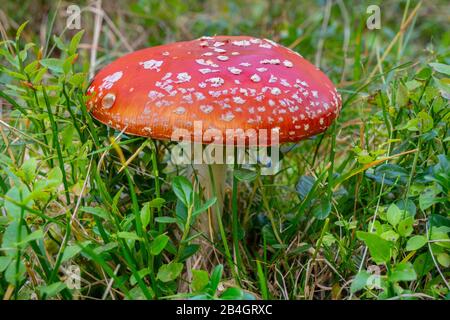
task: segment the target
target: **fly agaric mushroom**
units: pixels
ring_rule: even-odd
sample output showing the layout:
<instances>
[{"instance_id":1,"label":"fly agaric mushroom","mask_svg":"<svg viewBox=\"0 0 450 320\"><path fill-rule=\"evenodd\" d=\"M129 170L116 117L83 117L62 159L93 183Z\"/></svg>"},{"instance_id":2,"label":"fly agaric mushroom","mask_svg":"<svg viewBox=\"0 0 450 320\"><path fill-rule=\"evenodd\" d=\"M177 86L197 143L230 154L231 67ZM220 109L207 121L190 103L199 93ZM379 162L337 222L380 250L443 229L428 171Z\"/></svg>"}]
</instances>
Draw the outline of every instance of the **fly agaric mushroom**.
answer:
<instances>
[{"instance_id":1,"label":"fly agaric mushroom","mask_svg":"<svg viewBox=\"0 0 450 320\"><path fill-rule=\"evenodd\" d=\"M121 57L104 68L95 76L88 90L89 98L87 104L94 118L105 124L129 134L150 137L154 139L170 139L176 129L185 129L193 132L193 123L200 120L203 124L203 130L214 128L222 132L224 142L226 129L232 128L260 130L278 128L279 142L295 142L325 131L337 116L341 106L341 99L334 86L327 76L297 53L270 40L243 36L216 36L201 38L193 41L179 42L140 50ZM209 168L207 164L196 165L207 196L212 196L208 172L212 168L219 206L222 202L226 164L217 164ZM210 143L202 137L192 135L192 140L202 143Z\"/></svg>"}]
</instances>

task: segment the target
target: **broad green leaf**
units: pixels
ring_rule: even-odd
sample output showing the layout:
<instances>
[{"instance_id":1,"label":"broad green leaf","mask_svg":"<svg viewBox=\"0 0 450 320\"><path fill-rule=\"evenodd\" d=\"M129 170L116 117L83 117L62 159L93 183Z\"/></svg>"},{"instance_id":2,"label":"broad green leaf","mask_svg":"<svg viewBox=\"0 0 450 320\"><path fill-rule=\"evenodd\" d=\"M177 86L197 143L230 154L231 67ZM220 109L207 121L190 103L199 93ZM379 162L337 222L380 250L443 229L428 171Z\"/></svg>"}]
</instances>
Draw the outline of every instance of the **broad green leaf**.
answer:
<instances>
[{"instance_id":1,"label":"broad green leaf","mask_svg":"<svg viewBox=\"0 0 450 320\"><path fill-rule=\"evenodd\" d=\"M183 264L182 263L170 262L172 263L162 265L159 269L157 275L157 279L161 280L163 282L167 282L175 280L181 273L183 268Z\"/></svg>"},{"instance_id":2,"label":"broad green leaf","mask_svg":"<svg viewBox=\"0 0 450 320\"><path fill-rule=\"evenodd\" d=\"M46 58L48 59L44 59L40 60L40 64L44 67L56 73L63 73L63 61L59 59L53 58Z\"/></svg>"},{"instance_id":3,"label":"broad green leaf","mask_svg":"<svg viewBox=\"0 0 450 320\"><path fill-rule=\"evenodd\" d=\"M27 229L22 225L19 233L19 225L18 221L14 220L15 221L11 222L5 230L3 234L1 247L4 254L8 256L17 256L17 249L18 243L22 241L27 235Z\"/></svg>"},{"instance_id":4,"label":"broad green leaf","mask_svg":"<svg viewBox=\"0 0 450 320\"><path fill-rule=\"evenodd\" d=\"M182 252L180 253L179 260L181 262L185 261L186 259L190 257L194 254L199 250L200 246L199 244L190 244L185 247L184 248ZM194 238L198 236L200 236L200 234L197 234L187 239L186 243L187 242L191 241Z\"/></svg>"},{"instance_id":5,"label":"broad green leaf","mask_svg":"<svg viewBox=\"0 0 450 320\"><path fill-rule=\"evenodd\" d=\"M25 205L26 207L30 207L33 205L33 201L31 199L26 203L23 201L29 197L30 193L26 187L22 184L23 185L15 186L7 191L6 195L4 205L9 215L15 220L19 219L22 214L25 215L25 209L17 204Z\"/></svg>"},{"instance_id":6,"label":"broad green leaf","mask_svg":"<svg viewBox=\"0 0 450 320\"><path fill-rule=\"evenodd\" d=\"M204 289L207 285L209 281L209 276L207 272L203 270L197 270L193 269L192 272L193 279L191 283L191 287L194 292L198 292Z\"/></svg>"},{"instance_id":7,"label":"broad green leaf","mask_svg":"<svg viewBox=\"0 0 450 320\"><path fill-rule=\"evenodd\" d=\"M400 221L397 228L397 232L401 235L399 236L408 237L413 231L414 218L410 217L407 217L407 218Z\"/></svg>"},{"instance_id":8,"label":"broad green leaf","mask_svg":"<svg viewBox=\"0 0 450 320\"><path fill-rule=\"evenodd\" d=\"M162 234L160 235L159 235L151 242L150 247L150 253L153 255L158 255L163 251L167 244L169 240L169 238L167 235L163 234Z\"/></svg>"},{"instance_id":9,"label":"broad green leaf","mask_svg":"<svg viewBox=\"0 0 450 320\"><path fill-rule=\"evenodd\" d=\"M425 133L433 129L434 123L433 119L427 112L423 111L420 111L417 116L418 120L419 128L421 129L421 133Z\"/></svg>"},{"instance_id":10,"label":"broad green leaf","mask_svg":"<svg viewBox=\"0 0 450 320\"><path fill-rule=\"evenodd\" d=\"M77 245L72 245L74 246L67 246L64 251L61 262L64 262L69 260L76 256L80 251L81 253L81 247Z\"/></svg>"},{"instance_id":11,"label":"broad green leaf","mask_svg":"<svg viewBox=\"0 0 450 320\"><path fill-rule=\"evenodd\" d=\"M396 242L398 240L399 236L394 230L389 230L382 233L381 233L380 237L384 239L392 242Z\"/></svg>"},{"instance_id":12,"label":"broad green leaf","mask_svg":"<svg viewBox=\"0 0 450 320\"><path fill-rule=\"evenodd\" d=\"M317 204L313 206L312 211L312 213L317 219L322 220L326 218L327 218L331 211L331 203L328 198L324 197Z\"/></svg>"},{"instance_id":13,"label":"broad green leaf","mask_svg":"<svg viewBox=\"0 0 450 320\"><path fill-rule=\"evenodd\" d=\"M429 63L430 66L436 71L440 73L447 74L445 75L450 75L450 65L445 64L441 63Z\"/></svg>"},{"instance_id":14,"label":"broad green leaf","mask_svg":"<svg viewBox=\"0 0 450 320\"><path fill-rule=\"evenodd\" d=\"M391 252L392 242L388 241L373 233L357 231L357 237L361 240L365 242L369 249L372 258L377 264L384 263L388 262L391 257Z\"/></svg>"},{"instance_id":15,"label":"broad green leaf","mask_svg":"<svg viewBox=\"0 0 450 320\"><path fill-rule=\"evenodd\" d=\"M174 192L177 197L186 207L190 207L192 200L192 192L193 194L192 186L190 182L187 178L180 176L178 176L173 179L172 186Z\"/></svg>"},{"instance_id":16,"label":"broad green leaf","mask_svg":"<svg viewBox=\"0 0 450 320\"><path fill-rule=\"evenodd\" d=\"M122 232L118 232L117 235L118 237L129 240L135 240L139 241L142 240L135 232L131 232L121 231Z\"/></svg>"},{"instance_id":17,"label":"broad green leaf","mask_svg":"<svg viewBox=\"0 0 450 320\"><path fill-rule=\"evenodd\" d=\"M443 267L448 268L450 267L450 258L449 254L443 252L437 255L437 260Z\"/></svg>"},{"instance_id":18,"label":"broad green leaf","mask_svg":"<svg viewBox=\"0 0 450 320\"><path fill-rule=\"evenodd\" d=\"M34 158L30 158L22 164L21 169L25 182L29 183L33 181L35 179L37 166L37 160Z\"/></svg>"},{"instance_id":19,"label":"broad green leaf","mask_svg":"<svg viewBox=\"0 0 450 320\"><path fill-rule=\"evenodd\" d=\"M115 248L118 247L118 243L116 242L110 242L102 246L100 246L94 249L94 253L98 255L99 255L106 252L110 251Z\"/></svg>"},{"instance_id":20,"label":"broad green leaf","mask_svg":"<svg viewBox=\"0 0 450 320\"><path fill-rule=\"evenodd\" d=\"M434 265L433 260L429 252L427 252L418 256L414 261L413 265L418 277L422 277L425 275L434 268Z\"/></svg>"},{"instance_id":21,"label":"broad green leaf","mask_svg":"<svg viewBox=\"0 0 450 320\"><path fill-rule=\"evenodd\" d=\"M216 292L219 284L222 277L223 269L223 265L219 264L221 265L218 265L214 268L210 278L209 288L210 292L211 295L215 295Z\"/></svg>"},{"instance_id":22,"label":"broad green leaf","mask_svg":"<svg viewBox=\"0 0 450 320\"><path fill-rule=\"evenodd\" d=\"M193 216L196 216L201 213L204 212L213 205L214 205L217 199L215 198L217 197L212 197L214 198L209 199L199 207L195 209L194 213L193 211Z\"/></svg>"},{"instance_id":23,"label":"broad green leaf","mask_svg":"<svg viewBox=\"0 0 450 320\"><path fill-rule=\"evenodd\" d=\"M6 270L4 276L6 280L9 284L16 285L17 282L22 282L25 278L26 268L21 258L19 261L18 268L17 267L17 261L15 258L9 265Z\"/></svg>"},{"instance_id":24,"label":"broad green leaf","mask_svg":"<svg viewBox=\"0 0 450 320\"><path fill-rule=\"evenodd\" d=\"M142 208L140 212L140 217L142 224L142 228L145 230L149 223L151 218L151 212L150 208L149 203L145 203Z\"/></svg>"},{"instance_id":25,"label":"broad green leaf","mask_svg":"<svg viewBox=\"0 0 450 320\"><path fill-rule=\"evenodd\" d=\"M61 133L62 142L65 147L67 148L71 146L72 146L74 137L75 129L75 127L71 125L67 125Z\"/></svg>"},{"instance_id":26,"label":"broad green leaf","mask_svg":"<svg viewBox=\"0 0 450 320\"><path fill-rule=\"evenodd\" d=\"M141 279L150 274L151 270L149 268L145 268L138 271L139 278ZM130 283L133 287L138 281L134 275L133 275L131 275L130 279Z\"/></svg>"},{"instance_id":27,"label":"broad green leaf","mask_svg":"<svg viewBox=\"0 0 450 320\"><path fill-rule=\"evenodd\" d=\"M45 294L47 298L50 298L55 296L59 293L66 288L66 287L65 283L61 282L57 282L46 286L42 286L39 288L41 295Z\"/></svg>"},{"instance_id":28,"label":"broad green leaf","mask_svg":"<svg viewBox=\"0 0 450 320\"><path fill-rule=\"evenodd\" d=\"M71 40L71 41L68 48L68 55L72 55L75 54L75 53L80 41L84 34L84 30L81 30L75 34Z\"/></svg>"},{"instance_id":29,"label":"broad green leaf","mask_svg":"<svg viewBox=\"0 0 450 320\"><path fill-rule=\"evenodd\" d=\"M368 280L371 275L370 273L364 270L362 270L362 271L358 273L352 281L350 289L352 293L354 293L364 288L367 284Z\"/></svg>"},{"instance_id":30,"label":"broad green leaf","mask_svg":"<svg viewBox=\"0 0 450 320\"><path fill-rule=\"evenodd\" d=\"M412 217L415 217L416 213L416 206L412 200L408 199L405 200L403 199L396 201L395 204L400 210L404 211L405 214Z\"/></svg>"},{"instance_id":31,"label":"broad green leaf","mask_svg":"<svg viewBox=\"0 0 450 320\"><path fill-rule=\"evenodd\" d=\"M412 237L407 241L406 248L407 251L412 251L417 250L424 246L427 242L427 238L425 236L419 235L417 235Z\"/></svg>"},{"instance_id":32,"label":"broad green leaf","mask_svg":"<svg viewBox=\"0 0 450 320\"><path fill-rule=\"evenodd\" d=\"M402 83L401 82L398 86L397 91L397 103L399 107L400 108L404 107L408 104L409 100L409 92L407 87Z\"/></svg>"},{"instance_id":33,"label":"broad green leaf","mask_svg":"<svg viewBox=\"0 0 450 320\"><path fill-rule=\"evenodd\" d=\"M149 207L154 208L160 208L165 204L166 200L162 198L156 198L154 199L153 199L148 203Z\"/></svg>"},{"instance_id":34,"label":"broad green leaf","mask_svg":"<svg viewBox=\"0 0 450 320\"><path fill-rule=\"evenodd\" d=\"M424 211L430 207L434 204L438 202L438 195L441 191L434 187L427 187L424 191L420 193L419 198L419 205L420 209Z\"/></svg>"},{"instance_id":35,"label":"broad green leaf","mask_svg":"<svg viewBox=\"0 0 450 320\"><path fill-rule=\"evenodd\" d=\"M40 239L44 237L44 233L43 233L42 229L40 229L35 231L30 234L29 234L19 243L22 244L23 244Z\"/></svg>"},{"instance_id":36,"label":"broad green leaf","mask_svg":"<svg viewBox=\"0 0 450 320\"><path fill-rule=\"evenodd\" d=\"M413 266L410 262L405 262L407 263L400 263L394 267L390 275L389 276L389 280L393 282L404 281L411 281L416 280L417 276Z\"/></svg>"},{"instance_id":37,"label":"broad green leaf","mask_svg":"<svg viewBox=\"0 0 450 320\"><path fill-rule=\"evenodd\" d=\"M253 300L255 299L253 295L247 293L243 290L239 288L233 287L226 289L220 296L221 301L222 300Z\"/></svg>"},{"instance_id":38,"label":"broad green leaf","mask_svg":"<svg viewBox=\"0 0 450 320\"><path fill-rule=\"evenodd\" d=\"M107 220L111 219L110 218L108 211L107 212L104 208L98 207L82 207L80 210L83 212L89 213L104 219Z\"/></svg>"},{"instance_id":39,"label":"broad green leaf","mask_svg":"<svg viewBox=\"0 0 450 320\"><path fill-rule=\"evenodd\" d=\"M47 177L48 180L52 182L50 183L55 183L57 187L58 186L62 183L62 178L63 176L60 168L59 167L55 167L48 172Z\"/></svg>"},{"instance_id":40,"label":"broad green leaf","mask_svg":"<svg viewBox=\"0 0 450 320\"><path fill-rule=\"evenodd\" d=\"M388 209L386 217L388 222L393 226L395 227L400 221L402 218L404 214L404 212L398 208L395 204L391 204Z\"/></svg>"},{"instance_id":41,"label":"broad green leaf","mask_svg":"<svg viewBox=\"0 0 450 320\"><path fill-rule=\"evenodd\" d=\"M12 261L12 257L10 256L0 256L0 272L1 272L5 271L11 262Z\"/></svg>"}]
</instances>

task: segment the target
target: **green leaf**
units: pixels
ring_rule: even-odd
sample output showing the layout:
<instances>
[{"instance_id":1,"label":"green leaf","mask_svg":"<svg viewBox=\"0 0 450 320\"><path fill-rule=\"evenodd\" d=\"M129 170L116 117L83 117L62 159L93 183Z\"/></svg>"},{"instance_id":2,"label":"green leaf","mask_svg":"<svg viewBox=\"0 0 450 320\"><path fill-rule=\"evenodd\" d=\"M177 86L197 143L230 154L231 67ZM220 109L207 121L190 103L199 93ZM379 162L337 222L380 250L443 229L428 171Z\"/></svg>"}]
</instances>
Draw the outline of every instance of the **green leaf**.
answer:
<instances>
[{"instance_id":1,"label":"green leaf","mask_svg":"<svg viewBox=\"0 0 450 320\"><path fill-rule=\"evenodd\" d=\"M44 233L43 233L42 229L40 229L35 231L30 234L29 234L19 243L22 244L23 244L40 239L44 237Z\"/></svg>"},{"instance_id":2,"label":"green leaf","mask_svg":"<svg viewBox=\"0 0 450 320\"><path fill-rule=\"evenodd\" d=\"M368 248L372 258L377 264L384 263L388 262L391 257L391 252L392 242L388 241L373 233L357 231L357 236L360 240L364 241Z\"/></svg>"},{"instance_id":3,"label":"green leaf","mask_svg":"<svg viewBox=\"0 0 450 320\"><path fill-rule=\"evenodd\" d=\"M200 245L198 244L190 244L186 246L180 254L179 257L179 261L182 262L197 252L200 247ZM199 235L199 234L193 236L189 239L191 239ZM187 241L190 241L188 238Z\"/></svg>"},{"instance_id":4,"label":"green leaf","mask_svg":"<svg viewBox=\"0 0 450 320\"><path fill-rule=\"evenodd\" d=\"M63 73L63 61L59 59L53 58L47 58L49 59L44 59L40 60L40 64L44 67L56 73Z\"/></svg>"},{"instance_id":5,"label":"green leaf","mask_svg":"<svg viewBox=\"0 0 450 320\"><path fill-rule=\"evenodd\" d=\"M234 170L233 174L236 179L240 181L253 181L258 175L258 173L254 171L246 169L241 168L239 169Z\"/></svg>"},{"instance_id":6,"label":"green leaf","mask_svg":"<svg viewBox=\"0 0 450 320\"><path fill-rule=\"evenodd\" d=\"M16 36L15 38L17 43L19 41L21 33L22 33L24 29L27 25L29 21L27 21L25 22L19 26L19 27L16 32Z\"/></svg>"},{"instance_id":7,"label":"green leaf","mask_svg":"<svg viewBox=\"0 0 450 320\"><path fill-rule=\"evenodd\" d=\"M67 125L61 133L61 136L63 145L67 148L71 146L72 146L73 142L74 133L75 131L75 127L71 125L68 126Z\"/></svg>"},{"instance_id":8,"label":"green leaf","mask_svg":"<svg viewBox=\"0 0 450 320\"><path fill-rule=\"evenodd\" d=\"M177 219L172 217L166 217L162 216L164 217L159 217L155 218L155 221L159 223L176 223L177 221Z\"/></svg>"},{"instance_id":9,"label":"green leaf","mask_svg":"<svg viewBox=\"0 0 450 320\"><path fill-rule=\"evenodd\" d=\"M400 235L400 236L407 237L413 232L413 230L414 218L410 217L407 218L402 220L401 220L399 224L398 225L397 230Z\"/></svg>"},{"instance_id":10,"label":"green leaf","mask_svg":"<svg viewBox=\"0 0 450 320\"><path fill-rule=\"evenodd\" d=\"M390 275L389 276L389 280L393 282L404 281L412 281L416 280L417 276L413 266L410 262L405 262L407 263L400 263L394 267Z\"/></svg>"},{"instance_id":11,"label":"green leaf","mask_svg":"<svg viewBox=\"0 0 450 320\"><path fill-rule=\"evenodd\" d=\"M121 231L122 232L118 232L117 235L118 237L129 240L135 240L139 241L142 240L135 232L131 232Z\"/></svg>"},{"instance_id":12,"label":"green leaf","mask_svg":"<svg viewBox=\"0 0 450 320\"><path fill-rule=\"evenodd\" d=\"M148 203L149 207L154 208L161 208L164 204L166 201L165 199L161 198L156 198L154 199L153 199L149 202Z\"/></svg>"},{"instance_id":13,"label":"green leaf","mask_svg":"<svg viewBox=\"0 0 450 320\"><path fill-rule=\"evenodd\" d=\"M414 268L416 272L419 277L423 277L425 275L434 268L434 265L433 260L429 252L427 252L418 256L415 260L413 264Z\"/></svg>"},{"instance_id":14,"label":"green leaf","mask_svg":"<svg viewBox=\"0 0 450 320\"><path fill-rule=\"evenodd\" d=\"M420 209L424 211L430 207L434 204L438 202L438 197L437 197L440 192L436 187L427 187L424 191L420 193L419 198L419 205Z\"/></svg>"},{"instance_id":15,"label":"green leaf","mask_svg":"<svg viewBox=\"0 0 450 320\"><path fill-rule=\"evenodd\" d=\"M61 51L65 51L66 50L66 46L64 42L61 39L61 38L55 35L53 35L53 40L56 45Z\"/></svg>"},{"instance_id":16,"label":"green leaf","mask_svg":"<svg viewBox=\"0 0 450 320\"><path fill-rule=\"evenodd\" d=\"M104 253L110 251L115 248L118 247L118 243L116 242L110 242L102 246L97 247L93 250L95 254L99 255Z\"/></svg>"},{"instance_id":17,"label":"green leaf","mask_svg":"<svg viewBox=\"0 0 450 320\"><path fill-rule=\"evenodd\" d=\"M5 271L11 262L12 261L12 257L10 256L0 256L0 272L1 272Z\"/></svg>"},{"instance_id":18,"label":"green leaf","mask_svg":"<svg viewBox=\"0 0 450 320\"><path fill-rule=\"evenodd\" d=\"M450 267L450 258L449 254L443 252L437 255L437 260L443 267L448 268Z\"/></svg>"},{"instance_id":19,"label":"green leaf","mask_svg":"<svg viewBox=\"0 0 450 320\"><path fill-rule=\"evenodd\" d=\"M108 211L107 212L104 208L98 207L82 207L80 210L84 212L89 213L104 219L107 220L111 219L110 218Z\"/></svg>"},{"instance_id":20,"label":"green leaf","mask_svg":"<svg viewBox=\"0 0 450 320\"><path fill-rule=\"evenodd\" d=\"M430 66L437 72L442 73L448 75L450 75L450 65L445 64L441 63L429 63Z\"/></svg>"},{"instance_id":21,"label":"green leaf","mask_svg":"<svg viewBox=\"0 0 450 320\"><path fill-rule=\"evenodd\" d=\"M22 164L21 169L23 173L23 177L25 181L25 182L29 183L33 181L35 179L37 166L37 160L34 158L30 158Z\"/></svg>"},{"instance_id":22,"label":"green leaf","mask_svg":"<svg viewBox=\"0 0 450 320\"><path fill-rule=\"evenodd\" d=\"M433 129L434 123L433 119L427 112L423 111L420 111L417 116L419 127L421 129L421 133L425 133Z\"/></svg>"},{"instance_id":23,"label":"green leaf","mask_svg":"<svg viewBox=\"0 0 450 320\"><path fill-rule=\"evenodd\" d=\"M68 48L68 55L72 55L75 54L77 48L81 39L84 34L84 30L81 30L75 34L71 40L71 41Z\"/></svg>"},{"instance_id":24,"label":"green leaf","mask_svg":"<svg viewBox=\"0 0 450 320\"><path fill-rule=\"evenodd\" d=\"M211 295L214 295L216 292L219 284L222 277L223 269L223 265L220 264L215 267L211 275L209 286L209 290Z\"/></svg>"},{"instance_id":25,"label":"green leaf","mask_svg":"<svg viewBox=\"0 0 450 320\"><path fill-rule=\"evenodd\" d=\"M140 212L140 217L142 224L142 228L145 230L149 223L151 218L151 212L150 208L149 203L145 203L142 208Z\"/></svg>"},{"instance_id":26,"label":"green leaf","mask_svg":"<svg viewBox=\"0 0 450 320\"><path fill-rule=\"evenodd\" d=\"M181 273L183 268L183 264L182 263L170 262L172 263L162 265L159 269L157 275L157 279L161 280L163 282L168 282L176 279Z\"/></svg>"},{"instance_id":27,"label":"green leaf","mask_svg":"<svg viewBox=\"0 0 450 320\"><path fill-rule=\"evenodd\" d=\"M49 171L47 175L47 179L51 181L58 182L59 184L62 182L62 178L63 176L60 168L59 167L55 167Z\"/></svg>"},{"instance_id":28,"label":"green leaf","mask_svg":"<svg viewBox=\"0 0 450 320\"><path fill-rule=\"evenodd\" d=\"M67 246L64 251L61 262L64 262L69 260L76 256L82 249L78 245L74 245L72 246Z\"/></svg>"},{"instance_id":29,"label":"green leaf","mask_svg":"<svg viewBox=\"0 0 450 320\"><path fill-rule=\"evenodd\" d=\"M325 197L323 197L318 204L315 205L312 209L312 213L317 219L322 220L326 218L327 218L331 211L331 202Z\"/></svg>"},{"instance_id":30,"label":"green leaf","mask_svg":"<svg viewBox=\"0 0 450 320\"><path fill-rule=\"evenodd\" d=\"M41 295L44 295L45 294L47 298L50 298L55 296L60 292L66 288L66 285L62 282L57 282L46 286L42 286L39 288Z\"/></svg>"},{"instance_id":31,"label":"green leaf","mask_svg":"<svg viewBox=\"0 0 450 320\"><path fill-rule=\"evenodd\" d=\"M212 197L214 198L209 199L199 207L194 210L193 215L194 217L201 213L206 211L209 208L216 202L217 198L216 197Z\"/></svg>"},{"instance_id":32,"label":"green leaf","mask_svg":"<svg viewBox=\"0 0 450 320\"><path fill-rule=\"evenodd\" d=\"M163 251L167 244L169 240L169 238L167 235L163 234L162 234L160 235L159 235L154 239L150 245L150 253L153 255L158 255Z\"/></svg>"},{"instance_id":33,"label":"green leaf","mask_svg":"<svg viewBox=\"0 0 450 320\"><path fill-rule=\"evenodd\" d=\"M149 274L150 274L151 270L149 268L145 268L140 270L136 273L138 273L139 279L142 279ZM134 275L133 274L130 278L130 283L133 287L138 281Z\"/></svg>"},{"instance_id":34,"label":"green leaf","mask_svg":"<svg viewBox=\"0 0 450 320\"><path fill-rule=\"evenodd\" d=\"M380 237L384 239L392 242L396 242L399 237L399 236L396 232L392 230L388 230L380 234Z\"/></svg>"},{"instance_id":35,"label":"green leaf","mask_svg":"<svg viewBox=\"0 0 450 320\"><path fill-rule=\"evenodd\" d=\"M19 225L18 221L14 220L15 221L11 222L5 230L3 234L2 240L2 244L1 248L5 255L10 256L17 256L17 247L19 242L27 236L27 232L26 227L22 225L19 233Z\"/></svg>"},{"instance_id":36,"label":"green leaf","mask_svg":"<svg viewBox=\"0 0 450 320\"><path fill-rule=\"evenodd\" d=\"M191 287L194 292L198 292L204 289L207 285L209 281L209 276L207 272L203 270L197 270L193 269L192 271L193 279L191 283Z\"/></svg>"},{"instance_id":37,"label":"green leaf","mask_svg":"<svg viewBox=\"0 0 450 320\"><path fill-rule=\"evenodd\" d=\"M407 87L402 83L401 82L398 86L397 91L397 103L399 107L400 108L404 107L408 104L409 100L409 92Z\"/></svg>"},{"instance_id":38,"label":"green leaf","mask_svg":"<svg viewBox=\"0 0 450 320\"><path fill-rule=\"evenodd\" d=\"M364 270L363 270L357 274L353 280L350 287L351 293L354 293L364 288L366 285L371 274Z\"/></svg>"},{"instance_id":39,"label":"green leaf","mask_svg":"<svg viewBox=\"0 0 450 320\"><path fill-rule=\"evenodd\" d=\"M398 208L395 204L391 204L388 209L387 212L387 220L391 225L395 227L400 221L402 218L404 214L404 212Z\"/></svg>"},{"instance_id":40,"label":"green leaf","mask_svg":"<svg viewBox=\"0 0 450 320\"><path fill-rule=\"evenodd\" d=\"M432 76L432 72L431 68L427 67L426 67L422 69L415 75L415 78L419 80L424 81L426 80Z\"/></svg>"},{"instance_id":41,"label":"green leaf","mask_svg":"<svg viewBox=\"0 0 450 320\"><path fill-rule=\"evenodd\" d=\"M9 215L14 219L19 219L22 213L25 214L25 210L17 204L16 203L26 205L24 206L30 207L33 205L33 201L31 199L25 204L24 200L28 198L30 194L29 190L23 185L15 186L7 191L4 205ZM8 200L11 199L12 201Z\"/></svg>"},{"instance_id":42,"label":"green leaf","mask_svg":"<svg viewBox=\"0 0 450 320\"><path fill-rule=\"evenodd\" d=\"M406 248L407 251L412 251L417 250L424 246L427 242L427 238L425 236L419 235L417 235L412 237L407 241Z\"/></svg>"},{"instance_id":43,"label":"green leaf","mask_svg":"<svg viewBox=\"0 0 450 320\"><path fill-rule=\"evenodd\" d=\"M19 260L18 269L16 264L17 260L14 259L9 265L6 270L4 276L6 280L9 284L16 285L16 282L20 282L24 280L25 278L26 268L22 260L23 259Z\"/></svg>"},{"instance_id":44,"label":"green leaf","mask_svg":"<svg viewBox=\"0 0 450 320\"><path fill-rule=\"evenodd\" d=\"M190 207L192 200L192 186L188 179L184 177L180 176L178 176L173 179L172 186L174 192L177 197L186 207Z\"/></svg>"},{"instance_id":45,"label":"green leaf","mask_svg":"<svg viewBox=\"0 0 450 320\"><path fill-rule=\"evenodd\" d=\"M220 299L223 300L255 300L254 296L247 293L243 290L239 288L233 287L229 287L231 288L228 288L221 294Z\"/></svg>"}]
</instances>

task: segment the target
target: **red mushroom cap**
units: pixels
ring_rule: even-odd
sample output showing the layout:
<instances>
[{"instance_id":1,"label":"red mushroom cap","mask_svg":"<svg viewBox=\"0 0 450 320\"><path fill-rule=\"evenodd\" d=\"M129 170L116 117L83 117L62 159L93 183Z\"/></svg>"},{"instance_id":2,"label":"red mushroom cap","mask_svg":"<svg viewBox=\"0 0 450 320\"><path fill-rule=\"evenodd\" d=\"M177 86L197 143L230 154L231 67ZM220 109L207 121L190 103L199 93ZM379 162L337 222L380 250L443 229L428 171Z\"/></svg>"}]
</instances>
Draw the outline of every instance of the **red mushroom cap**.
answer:
<instances>
[{"instance_id":1,"label":"red mushroom cap","mask_svg":"<svg viewBox=\"0 0 450 320\"><path fill-rule=\"evenodd\" d=\"M202 121L204 130L211 128L218 129L225 133L226 129L266 129L279 128L279 142L297 141L324 131L337 116L341 106L341 99L334 86L327 76L297 53L272 41L245 36L217 36L201 38L193 41L179 42L140 50L121 57L104 68L95 76L88 90L88 107L96 119L108 125L131 134L159 139L170 139L176 127L193 131L193 121Z\"/></svg>"}]
</instances>

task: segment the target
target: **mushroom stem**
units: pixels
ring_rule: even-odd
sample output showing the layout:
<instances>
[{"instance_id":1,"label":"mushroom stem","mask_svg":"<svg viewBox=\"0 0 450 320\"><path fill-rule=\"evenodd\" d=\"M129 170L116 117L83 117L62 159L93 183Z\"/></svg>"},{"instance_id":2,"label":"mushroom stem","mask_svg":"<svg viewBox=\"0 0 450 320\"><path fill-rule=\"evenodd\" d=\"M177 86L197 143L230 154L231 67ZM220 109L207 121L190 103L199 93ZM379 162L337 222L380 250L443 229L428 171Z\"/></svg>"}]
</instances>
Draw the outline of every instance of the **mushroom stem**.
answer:
<instances>
[{"instance_id":1,"label":"mushroom stem","mask_svg":"<svg viewBox=\"0 0 450 320\"><path fill-rule=\"evenodd\" d=\"M219 223L218 219L220 219L222 215L224 204L225 185L227 166L226 164L193 164L192 166L193 172L196 176L199 184L203 192L204 198L209 199L213 197L217 198L215 206L218 210L218 213L213 209L209 215L200 215L198 225L201 231L206 232L210 235L210 239L214 240L219 230Z\"/></svg>"}]
</instances>

